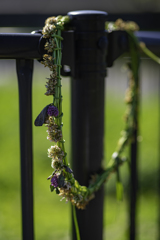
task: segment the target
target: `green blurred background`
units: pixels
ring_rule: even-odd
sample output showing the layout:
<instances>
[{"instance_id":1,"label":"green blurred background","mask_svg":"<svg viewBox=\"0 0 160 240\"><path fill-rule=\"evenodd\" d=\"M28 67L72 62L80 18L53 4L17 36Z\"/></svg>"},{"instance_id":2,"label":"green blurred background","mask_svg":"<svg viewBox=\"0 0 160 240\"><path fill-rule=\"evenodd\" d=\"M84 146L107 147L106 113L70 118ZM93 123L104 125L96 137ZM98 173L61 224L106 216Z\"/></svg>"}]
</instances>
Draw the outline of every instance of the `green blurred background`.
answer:
<instances>
[{"instance_id":1,"label":"green blurred background","mask_svg":"<svg viewBox=\"0 0 160 240\"><path fill-rule=\"evenodd\" d=\"M0 135L0 239L7 240L21 240L21 213L20 190L20 169L19 124L18 87L14 60L0 60L0 110L1 114ZM159 147L159 98L158 94L159 90L159 67L148 59L143 59L141 69L141 93L140 120L139 155L139 190L138 213L138 227L137 231L138 239L143 240L147 240L156 239L158 232L158 195ZM61 203L60 197L55 194L50 192L47 177L51 174L52 170L50 160L47 156L47 150L52 144L46 139L47 135L45 126L35 128L33 124L34 186L34 211L35 233L35 239L40 240L48 239L69 240L71 235L71 208L70 203L66 204L64 199ZM104 165L105 167L116 147L117 141L124 126L123 116L125 110L124 95L127 85L127 74L123 72L123 65L127 59L121 58L115 62L114 66L108 70L108 76L106 80L105 99L105 127L104 150ZM128 205L127 196L129 171L126 163L121 167L121 176L124 187L124 200L117 203L115 189L115 177L114 174L105 187L104 226L104 239L121 240L127 240L128 228ZM33 78L33 122L43 107L52 102L52 97L47 97L44 95L45 89L45 78L49 76L49 71L39 63L35 61L35 66ZM62 78L63 89L64 135L66 142L65 146L68 153L68 161L70 158L71 140L70 123L70 78Z\"/></svg>"}]
</instances>

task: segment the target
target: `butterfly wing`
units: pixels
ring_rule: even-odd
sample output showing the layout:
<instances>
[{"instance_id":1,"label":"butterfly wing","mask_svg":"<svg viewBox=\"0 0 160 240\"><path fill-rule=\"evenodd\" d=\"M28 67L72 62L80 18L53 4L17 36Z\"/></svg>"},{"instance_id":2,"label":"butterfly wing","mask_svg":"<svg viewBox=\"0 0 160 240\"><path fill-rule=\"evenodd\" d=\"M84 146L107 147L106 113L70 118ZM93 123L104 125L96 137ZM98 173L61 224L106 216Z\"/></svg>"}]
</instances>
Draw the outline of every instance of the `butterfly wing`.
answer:
<instances>
[{"instance_id":1,"label":"butterfly wing","mask_svg":"<svg viewBox=\"0 0 160 240\"><path fill-rule=\"evenodd\" d=\"M47 111L48 107L52 104L50 104L45 107L43 109L40 113L35 120L34 124L36 125L34 126L42 126L45 122L47 117L48 117Z\"/></svg>"}]
</instances>

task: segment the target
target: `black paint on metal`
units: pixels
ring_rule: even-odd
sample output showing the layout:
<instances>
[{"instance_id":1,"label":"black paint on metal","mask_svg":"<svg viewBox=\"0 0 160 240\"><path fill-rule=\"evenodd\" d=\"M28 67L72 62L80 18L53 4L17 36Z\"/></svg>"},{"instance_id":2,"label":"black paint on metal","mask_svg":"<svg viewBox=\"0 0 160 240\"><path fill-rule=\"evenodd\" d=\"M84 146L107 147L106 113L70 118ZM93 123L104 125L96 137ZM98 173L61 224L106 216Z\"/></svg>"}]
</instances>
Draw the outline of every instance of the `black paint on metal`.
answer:
<instances>
[{"instance_id":1,"label":"black paint on metal","mask_svg":"<svg viewBox=\"0 0 160 240\"><path fill-rule=\"evenodd\" d=\"M103 38L103 43L106 36L105 27L105 23L107 16L106 12L92 11L77 11L68 13L71 19L71 24L75 32L75 75L72 79L71 98L72 96L71 105L72 111L71 115L72 119L71 121L72 133L72 162L75 178L83 185L88 185L91 174L93 174L101 170L101 165L103 157L104 120L104 79L106 75L106 57L107 49L101 48L99 44L100 39ZM76 210L79 227L82 240L95 239L102 240L103 230L103 186L97 193L95 198L87 205L85 210ZM73 239L76 240L76 235L73 223Z\"/></svg>"},{"instance_id":2,"label":"black paint on metal","mask_svg":"<svg viewBox=\"0 0 160 240\"><path fill-rule=\"evenodd\" d=\"M62 31L62 36L64 40L65 41L62 41L62 63L61 75L64 76L74 76L75 74L75 37L73 29L68 31ZM70 71L66 71L64 65L66 65L70 67Z\"/></svg>"},{"instance_id":3,"label":"black paint on metal","mask_svg":"<svg viewBox=\"0 0 160 240\"><path fill-rule=\"evenodd\" d=\"M25 33L0 33L0 58L3 59L19 59L23 58L28 59L41 59L44 52L44 43L42 49L39 48L40 44L41 36L43 35L36 33L37 34Z\"/></svg>"},{"instance_id":4,"label":"black paint on metal","mask_svg":"<svg viewBox=\"0 0 160 240\"><path fill-rule=\"evenodd\" d=\"M136 240L137 238L137 203L138 185L138 173L137 160L138 152L137 135L137 130L135 130L134 135L134 141L131 145L131 163L130 167L131 169L130 186L129 196L130 202L130 238L128 239L132 240Z\"/></svg>"},{"instance_id":5,"label":"black paint on metal","mask_svg":"<svg viewBox=\"0 0 160 240\"><path fill-rule=\"evenodd\" d=\"M21 161L21 187L22 209L22 230L23 240L34 240L33 217L33 179L32 146L32 80L33 64L33 60L19 59L16 62L17 74L18 78L19 94L19 101L20 123L20 139Z\"/></svg>"},{"instance_id":6,"label":"black paint on metal","mask_svg":"<svg viewBox=\"0 0 160 240\"><path fill-rule=\"evenodd\" d=\"M43 58L43 54L47 52L44 49L44 45L46 41L43 37L39 30L34 33L35 34L29 33L0 33L0 59L19 59L23 58L28 59L35 59L40 60ZM107 61L107 66L110 67L113 65L114 60L116 60L119 56L128 51L128 42L127 33L123 31L114 31L104 35L101 39L97 40L97 45L100 50L108 48ZM75 74L75 40L76 42L74 30L69 30L71 31L66 31L62 32L62 37L65 39L62 43L62 65L66 65L70 66L72 71L71 75L74 76ZM145 43L148 48L156 54L160 54L160 32L152 32L140 31L135 33L139 40ZM66 75L65 70L61 75ZM94 38L94 33L92 33L92 34Z\"/></svg>"},{"instance_id":7,"label":"black paint on metal","mask_svg":"<svg viewBox=\"0 0 160 240\"><path fill-rule=\"evenodd\" d=\"M123 54L128 51L128 36L126 32L124 31L114 31L109 33L108 34L108 51L106 59L107 65L107 67L112 67L115 60Z\"/></svg>"},{"instance_id":8,"label":"black paint on metal","mask_svg":"<svg viewBox=\"0 0 160 240\"><path fill-rule=\"evenodd\" d=\"M43 26L46 19L51 16L60 15L66 15L66 13L64 12L56 13L55 14L53 10L52 12L45 14L18 14L1 14L0 17L0 26L3 27L25 27L40 28ZM124 13L120 13L112 14L114 13L109 13L108 17L108 21L115 21L119 18L123 19L125 21L134 21L139 25L141 30L160 30L159 20L160 18L160 13L153 13L150 12L146 13L128 13L130 14ZM103 10L107 12L107 6L106 4L106 9Z\"/></svg>"},{"instance_id":9,"label":"black paint on metal","mask_svg":"<svg viewBox=\"0 0 160 240\"><path fill-rule=\"evenodd\" d=\"M158 151L159 157L158 155L159 159L158 158L159 162L159 165L158 174L159 172L158 177L158 202L157 200L158 205L158 209L157 224L157 240L160 240L160 123L159 126L159 137L158 142L159 140L158 145ZM160 96L160 78L159 80L159 98ZM160 109L159 111L158 115L159 113L158 119L159 117L159 123L160 121ZM160 108L160 99L159 101L159 110Z\"/></svg>"},{"instance_id":10,"label":"black paint on metal","mask_svg":"<svg viewBox=\"0 0 160 240\"><path fill-rule=\"evenodd\" d=\"M138 229L137 218L138 198L139 193L138 184L139 180L138 175L138 143L137 138L138 140L139 126L139 102L140 104L139 89L140 87L137 79L134 80L137 81L138 86L137 87L137 92L136 101L138 104L138 105L135 110L134 117L134 127L132 141L130 149L130 179L129 198L129 209L130 225L129 234L130 240L137 240L138 238ZM137 56L136 62L140 61L139 60Z\"/></svg>"}]
</instances>

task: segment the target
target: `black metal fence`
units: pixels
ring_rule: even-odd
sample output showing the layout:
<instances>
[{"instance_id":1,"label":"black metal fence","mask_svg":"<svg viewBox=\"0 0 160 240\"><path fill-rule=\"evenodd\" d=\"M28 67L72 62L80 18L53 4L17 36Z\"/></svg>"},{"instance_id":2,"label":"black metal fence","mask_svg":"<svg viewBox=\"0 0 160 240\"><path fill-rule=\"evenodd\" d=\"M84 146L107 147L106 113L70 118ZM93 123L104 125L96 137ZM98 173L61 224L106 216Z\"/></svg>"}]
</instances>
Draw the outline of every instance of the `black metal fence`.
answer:
<instances>
[{"instance_id":1,"label":"black metal fence","mask_svg":"<svg viewBox=\"0 0 160 240\"><path fill-rule=\"evenodd\" d=\"M79 11L67 13L71 19L72 31L67 31L63 33L64 40L63 43L62 66L66 65L70 66L71 72L66 72L62 67L62 75L68 75L72 76L71 97L72 147L73 170L75 174L75 178L82 184L87 185L90 174L101 169L101 164L103 156L104 116L104 103L105 91L104 82L107 67L111 67L115 59L128 50L127 39L125 32L117 32L107 33L105 30L105 23L107 16L106 12L92 11ZM16 59L16 64L19 88L20 129L21 167L21 183L23 240L34 240L33 213L33 184L32 153L32 85L33 59L41 60L44 52L44 40L40 32L32 34L15 34L0 33L0 59ZM104 193L103 188L96 194L96 198L90 203L85 211L77 210L77 217L82 240L95 239L101 240L103 237L103 203ZM131 145L131 170L130 225L130 233L129 240L136 240L136 213L137 191L137 141ZM137 35L140 40L145 42L148 48L157 53L160 53L160 34L152 32L138 32ZM73 226L73 239L76 239L75 231Z\"/></svg>"}]
</instances>

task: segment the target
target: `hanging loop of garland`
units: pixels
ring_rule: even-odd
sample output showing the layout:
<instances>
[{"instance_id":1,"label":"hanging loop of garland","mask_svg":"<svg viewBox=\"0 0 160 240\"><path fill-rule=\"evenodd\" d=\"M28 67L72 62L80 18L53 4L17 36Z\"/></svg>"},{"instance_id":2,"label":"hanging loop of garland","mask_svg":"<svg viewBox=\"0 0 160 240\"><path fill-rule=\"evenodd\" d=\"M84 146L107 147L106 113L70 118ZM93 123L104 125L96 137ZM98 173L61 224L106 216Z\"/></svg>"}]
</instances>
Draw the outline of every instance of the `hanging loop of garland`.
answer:
<instances>
[{"instance_id":1,"label":"hanging loop of garland","mask_svg":"<svg viewBox=\"0 0 160 240\"><path fill-rule=\"evenodd\" d=\"M129 74L129 86L125 97L127 108L125 115L125 127L121 134L116 150L112 155L107 168L100 174L96 174L92 176L88 187L86 186L81 186L75 178L72 169L71 169L67 159L67 154L65 151L65 147L62 128L63 126L62 119L63 115L62 108L61 78L60 74L61 66L61 42L63 39L61 36L61 31L63 31L70 20L68 16L60 16L56 17L51 17L46 20L45 25L42 32L43 36L46 40L45 49L48 53L43 56L42 64L46 67L48 67L51 72L49 78L47 78L45 96L53 96L53 102L46 106L37 117L35 121L36 126L46 125L48 134L47 139L51 141L53 144L48 150L48 157L51 158L51 166L53 170L52 174L46 179L50 180L50 188L51 192L55 191L60 196L70 202L78 208L80 209L84 209L90 200L94 198L94 193L99 190L102 185L109 177L113 172L117 173L117 188L118 198L122 198L123 189L120 178L119 167L126 161L126 157L123 156L124 149L134 140L133 136L134 132L137 127L137 119L139 99L139 79L138 75L140 60L140 56L139 51L142 50L149 56L155 60L160 62L158 58L148 50L144 44L138 42L133 32L139 28L134 22L124 22L120 19L113 23L106 23L106 28L109 32L116 30L124 30L128 32L130 54L131 60L128 64Z\"/></svg>"}]
</instances>

